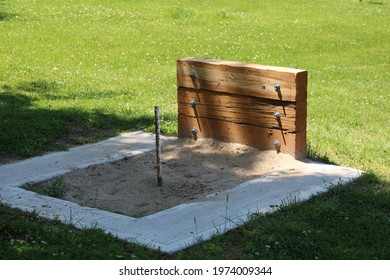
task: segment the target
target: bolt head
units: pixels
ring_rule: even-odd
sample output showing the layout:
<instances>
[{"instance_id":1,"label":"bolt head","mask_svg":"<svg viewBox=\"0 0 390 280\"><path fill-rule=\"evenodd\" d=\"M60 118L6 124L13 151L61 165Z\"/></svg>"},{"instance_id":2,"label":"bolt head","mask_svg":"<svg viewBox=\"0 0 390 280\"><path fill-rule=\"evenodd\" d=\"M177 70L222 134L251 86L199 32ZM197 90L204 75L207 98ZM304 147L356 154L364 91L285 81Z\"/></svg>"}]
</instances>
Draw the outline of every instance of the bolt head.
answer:
<instances>
[{"instance_id":1,"label":"bolt head","mask_svg":"<svg viewBox=\"0 0 390 280\"><path fill-rule=\"evenodd\" d=\"M281 87L279 83L275 83L274 86L275 91L280 91Z\"/></svg>"},{"instance_id":2,"label":"bolt head","mask_svg":"<svg viewBox=\"0 0 390 280\"><path fill-rule=\"evenodd\" d=\"M195 79L196 77L196 76L195 72L192 72L192 70L189 74L189 75L191 79Z\"/></svg>"}]
</instances>

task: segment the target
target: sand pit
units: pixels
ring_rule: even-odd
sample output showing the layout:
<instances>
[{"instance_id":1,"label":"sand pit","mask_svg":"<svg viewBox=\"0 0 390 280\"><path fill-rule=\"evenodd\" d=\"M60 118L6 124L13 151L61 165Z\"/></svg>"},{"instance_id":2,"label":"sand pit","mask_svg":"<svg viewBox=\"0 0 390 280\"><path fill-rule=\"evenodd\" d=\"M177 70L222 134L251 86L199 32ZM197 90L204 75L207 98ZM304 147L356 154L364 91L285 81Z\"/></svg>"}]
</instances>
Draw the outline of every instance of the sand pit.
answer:
<instances>
[{"instance_id":1,"label":"sand pit","mask_svg":"<svg viewBox=\"0 0 390 280\"><path fill-rule=\"evenodd\" d=\"M261 151L241 144L225 143L210 139L186 140L181 139L166 141L162 149L162 163L163 187L157 187L156 170L156 157L155 152L149 152L116 162L91 166L85 169L77 169L63 176L61 181L65 189L64 199L83 205L102 209L134 217L142 217L183 203L213 199L225 190L233 188L243 182L259 177L276 170L296 169L302 167L303 163L286 154L278 154L274 151ZM44 184L53 183L49 181Z\"/></svg>"}]
</instances>

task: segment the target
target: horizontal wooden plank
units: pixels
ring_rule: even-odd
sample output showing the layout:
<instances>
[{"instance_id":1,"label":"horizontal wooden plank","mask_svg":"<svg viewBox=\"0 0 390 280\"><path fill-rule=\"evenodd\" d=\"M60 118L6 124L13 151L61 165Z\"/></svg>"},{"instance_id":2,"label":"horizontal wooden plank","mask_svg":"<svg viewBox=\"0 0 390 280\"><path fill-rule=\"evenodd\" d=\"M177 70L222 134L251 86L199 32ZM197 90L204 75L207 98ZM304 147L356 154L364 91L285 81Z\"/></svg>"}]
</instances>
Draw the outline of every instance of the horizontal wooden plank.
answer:
<instances>
[{"instance_id":1,"label":"horizontal wooden plank","mask_svg":"<svg viewBox=\"0 0 390 280\"><path fill-rule=\"evenodd\" d=\"M297 103L256 98L249 96L243 96L200 90L191 90L184 88L178 88L178 110L179 114L193 117L206 118L232 122L240 124L246 124L269 128L273 128L287 130L290 132L295 132L306 129L306 101L301 101L297 107ZM278 120L274 115L277 111L281 116ZM191 101L195 101L196 106L192 108Z\"/></svg>"},{"instance_id":2,"label":"horizontal wooden plank","mask_svg":"<svg viewBox=\"0 0 390 280\"><path fill-rule=\"evenodd\" d=\"M190 117L183 115L179 115L178 122L179 129L178 134L180 138L193 138L192 130L194 127L197 131L197 138L211 138L226 142L230 142L243 144L257 148L261 150L273 150L284 153L290 154L296 158L302 158L306 157L306 130L303 130L297 133L289 133L285 131L274 129L269 129L255 126L239 124L210 119ZM276 140L280 142L280 147L277 149L274 144Z\"/></svg>"},{"instance_id":3,"label":"horizontal wooden plank","mask_svg":"<svg viewBox=\"0 0 390 280\"><path fill-rule=\"evenodd\" d=\"M302 101L307 99L307 71L291 68L260 65L218 60L193 58L184 58L177 61L177 82L179 87L183 87L195 89L200 89L244 95L277 100L296 101ZM274 86L277 82L280 86L280 90L275 90Z\"/></svg>"}]
</instances>

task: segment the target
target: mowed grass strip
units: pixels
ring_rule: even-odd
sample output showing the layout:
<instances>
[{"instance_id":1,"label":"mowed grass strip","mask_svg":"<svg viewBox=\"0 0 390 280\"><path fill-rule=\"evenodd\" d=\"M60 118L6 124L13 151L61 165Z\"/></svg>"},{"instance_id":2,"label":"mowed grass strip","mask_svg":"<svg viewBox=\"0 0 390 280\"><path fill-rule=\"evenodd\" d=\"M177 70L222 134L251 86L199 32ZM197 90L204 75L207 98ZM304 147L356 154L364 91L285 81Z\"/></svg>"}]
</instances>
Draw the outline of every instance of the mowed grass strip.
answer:
<instances>
[{"instance_id":1,"label":"mowed grass strip","mask_svg":"<svg viewBox=\"0 0 390 280\"><path fill-rule=\"evenodd\" d=\"M340 188L298 207L287 208L274 214L254 218L253 222L237 231L178 254L175 258L338 258L389 258L381 248L388 248L381 233L388 233L389 219L390 143L390 101L388 89L390 85L390 34L389 21L390 3L386 1L269 1L153 1L87 0L53 1L1 0L0 5L0 161L6 162L10 159L19 159L94 141L126 131L142 130L153 131L153 106L160 106L162 113L162 134L175 135L177 130L176 79L176 59L189 56L222 59L281 66L291 66L309 70L308 119L308 133L309 155L313 158L368 171L368 176L345 188ZM55 255L20 249L20 243L38 241L42 221L34 217L27 224L28 216L2 206L1 239L9 250L0 254L5 258L59 258L60 248ZM314 235L310 233L326 230L318 226L326 215L314 215L328 209L329 226L338 234ZM19 234L5 229L15 217L19 217L23 229ZM133 258L165 258L146 249L144 253L135 254ZM86 251L75 254L82 258L105 258ZM43 226L60 231L60 225L44 222ZM302 224L282 226L287 218ZM75 238L84 232L70 230L69 235ZM282 225L266 228L275 219ZM305 240L297 231L309 232ZM63 258L78 258L65 252ZM107 236L95 234L96 241ZM52 245L60 240L53 235ZM278 245L283 246L283 250L275 250ZM52 246L45 246L43 250L51 250ZM107 258L114 258L113 254L106 254ZM358 232L355 236L348 228ZM123 253L124 258L132 257Z\"/></svg>"}]
</instances>

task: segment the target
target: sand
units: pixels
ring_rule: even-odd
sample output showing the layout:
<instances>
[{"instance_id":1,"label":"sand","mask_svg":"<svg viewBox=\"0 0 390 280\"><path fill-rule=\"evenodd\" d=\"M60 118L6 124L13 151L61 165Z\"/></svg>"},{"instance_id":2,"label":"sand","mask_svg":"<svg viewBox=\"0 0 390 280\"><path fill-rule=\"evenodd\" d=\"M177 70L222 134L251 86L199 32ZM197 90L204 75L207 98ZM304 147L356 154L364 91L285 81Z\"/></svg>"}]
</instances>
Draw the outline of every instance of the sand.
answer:
<instances>
[{"instance_id":1,"label":"sand","mask_svg":"<svg viewBox=\"0 0 390 280\"><path fill-rule=\"evenodd\" d=\"M304 163L296 160L291 156L273 151L261 151L241 144L225 143L210 139L187 140L167 140L162 149L162 165L163 187L157 187L156 162L156 155L154 151L116 162L92 166L85 169L77 169L61 177L66 192L63 198L81 205L93 207L134 217L142 217L184 203L209 199L218 195L225 190L234 188L241 183L259 177L276 170L297 169Z\"/></svg>"}]
</instances>

